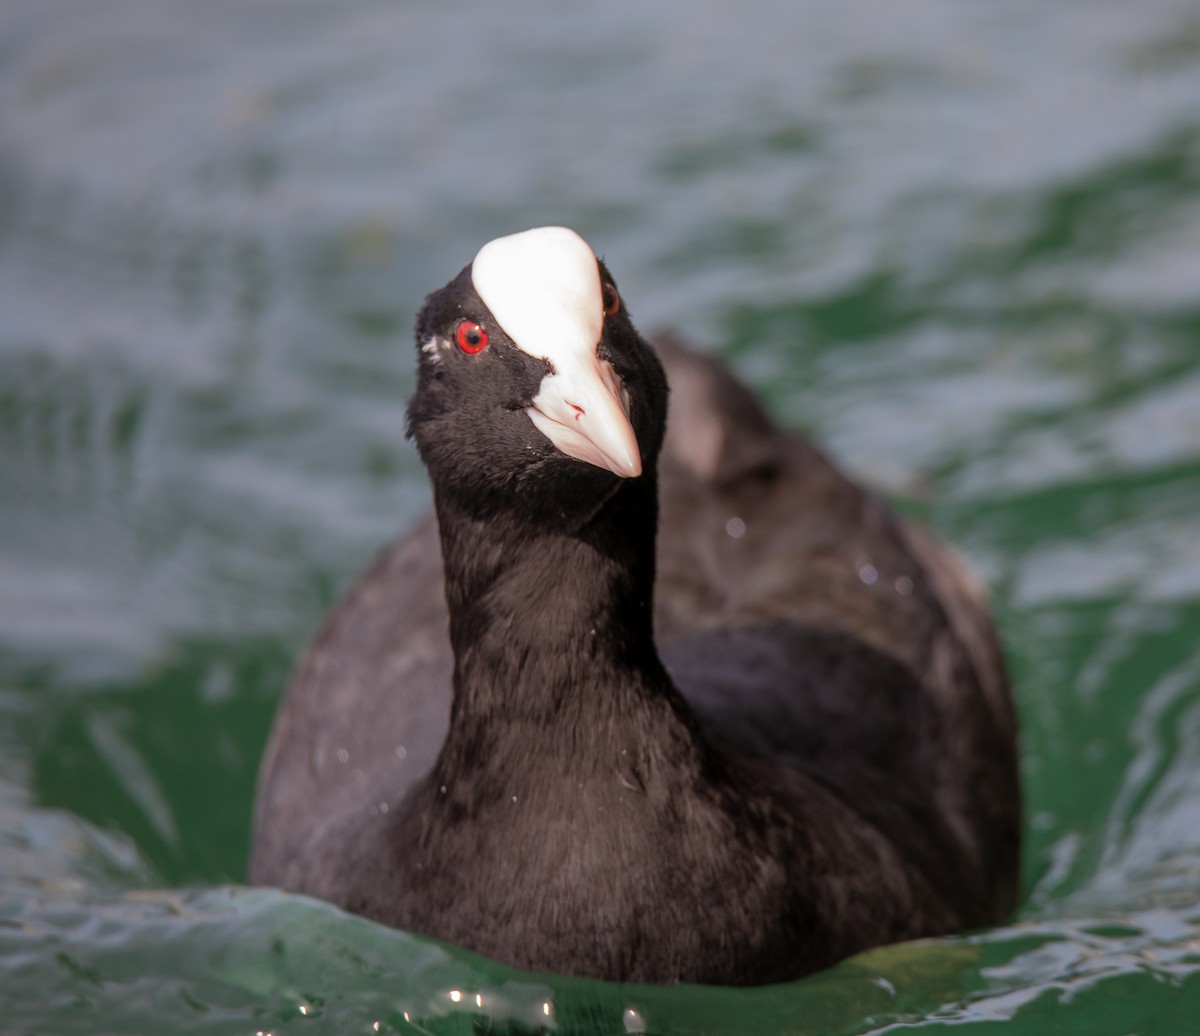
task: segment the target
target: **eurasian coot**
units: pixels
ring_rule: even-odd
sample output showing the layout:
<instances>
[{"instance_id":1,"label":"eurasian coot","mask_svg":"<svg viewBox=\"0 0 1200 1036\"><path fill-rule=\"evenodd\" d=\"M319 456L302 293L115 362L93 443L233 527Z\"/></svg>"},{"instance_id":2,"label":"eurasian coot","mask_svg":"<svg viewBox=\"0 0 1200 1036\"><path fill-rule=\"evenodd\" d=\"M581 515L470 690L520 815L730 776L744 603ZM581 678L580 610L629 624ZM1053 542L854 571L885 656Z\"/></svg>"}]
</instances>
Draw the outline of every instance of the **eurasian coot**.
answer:
<instances>
[{"instance_id":1,"label":"eurasian coot","mask_svg":"<svg viewBox=\"0 0 1200 1036\"><path fill-rule=\"evenodd\" d=\"M719 364L665 340L656 351L638 334L606 265L569 229L542 228L491 241L455 279L427 299L417 322L419 372L408 425L432 480L437 515L394 544L349 591L302 660L278 715L259 783L250 879L312 894L374 919L455 943L520 967L625 981L751 984L794 978L877 944L981 926L1003 919L1015 904L1020 813L1013 712L1001 654L981 595L950 552L843 475L807 441L775 427L749 393Z\"/></svg>"}]
</instances>

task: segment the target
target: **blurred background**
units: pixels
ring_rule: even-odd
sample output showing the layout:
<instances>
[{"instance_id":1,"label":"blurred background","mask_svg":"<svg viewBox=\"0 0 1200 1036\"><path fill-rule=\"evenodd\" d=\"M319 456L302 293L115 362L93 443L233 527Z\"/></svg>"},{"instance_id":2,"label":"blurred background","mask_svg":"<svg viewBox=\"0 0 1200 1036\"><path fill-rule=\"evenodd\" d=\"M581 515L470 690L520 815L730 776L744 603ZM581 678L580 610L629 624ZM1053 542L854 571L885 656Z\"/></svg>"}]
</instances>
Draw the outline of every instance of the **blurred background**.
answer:
<instances>
[{"instance_id":1,"label":"blurred background","mask_svg":"<svg viewBox=\"0 0 1200 1036\"><path fill-rule=\"evenodd\" d=\"M1200 1017L1200 17L1193 0L954 3L943 0L559 4L546 1L6 0L0 13L0 1032L321 1032L854 1033L939 1030L1180 1034ZM403 435L415 309L493 236L548 222L575 226L607 259L642 330L670 329L729 359L783 422L817 435L845 465L956 543L990 584L1019 694L1028 811L1022 910L1008 928L875 952L797 984L756 991L637 989L524 974L273 891L241 888L257 759L292 660L352 575L430 505L423 470Z\"/></svg>"}]
</instances>

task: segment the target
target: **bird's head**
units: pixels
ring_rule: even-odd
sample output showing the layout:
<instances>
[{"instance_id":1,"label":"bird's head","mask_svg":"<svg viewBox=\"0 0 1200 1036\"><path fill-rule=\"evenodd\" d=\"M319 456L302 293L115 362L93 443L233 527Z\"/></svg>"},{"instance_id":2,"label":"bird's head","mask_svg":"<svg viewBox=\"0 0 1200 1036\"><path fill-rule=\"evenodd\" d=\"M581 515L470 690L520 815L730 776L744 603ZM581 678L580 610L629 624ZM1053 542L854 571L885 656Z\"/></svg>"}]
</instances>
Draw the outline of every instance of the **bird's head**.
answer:
<instances>
[{"instance_id":1,"label":"bird's head","mask_svg":"<svg viewBox=\"0 0 1200 1036\"><path fill-rule=\"evenodd\" d=\"M544 227L492 240L451 282L428 297L415 326L419 359L417 388L408 408L408 427L439 491L484 503L526 497L532 506L549 491L562 507L576 499L581 505L612 492L619 479L637 479L655 463L665 424L666 382L658 357L633 327L611 274L577 233L561 227Z\"/></svg>"}]
</instances>

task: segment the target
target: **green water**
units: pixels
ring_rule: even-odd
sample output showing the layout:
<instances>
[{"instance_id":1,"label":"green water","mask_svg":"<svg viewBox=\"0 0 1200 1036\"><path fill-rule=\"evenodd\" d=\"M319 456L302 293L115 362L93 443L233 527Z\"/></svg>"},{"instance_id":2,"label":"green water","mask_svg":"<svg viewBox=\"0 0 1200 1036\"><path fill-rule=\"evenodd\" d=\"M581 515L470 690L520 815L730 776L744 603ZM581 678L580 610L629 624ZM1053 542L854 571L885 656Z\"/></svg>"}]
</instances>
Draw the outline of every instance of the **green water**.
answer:
<instances>
[{"instance_id":1,"label":"green water","mask_svg":"<svg viewBox=\"0 0 1200 1036\"><path fill-rule=\"evenodd\" d=\"M382 3L6 0L0 18L0 1025L2 1033L843 1033L1172 1034L1197 1032L1200 998L1200 25L1193 2L716 4ZM1023 907L1007 928L877 951L793 985L745 991L631 988L520 973L302 899L241 886L256 762L292 659L353 572L429 506L423 472L403 437L403 405L412 384L410 325L419 302L496 234L551 221L574 225L605 254L643 328L672 328L727 356L784 421L819 435L843 462L958 544L991 586L1019 694L1027 807Z\"/></svg>"}]
</instances>

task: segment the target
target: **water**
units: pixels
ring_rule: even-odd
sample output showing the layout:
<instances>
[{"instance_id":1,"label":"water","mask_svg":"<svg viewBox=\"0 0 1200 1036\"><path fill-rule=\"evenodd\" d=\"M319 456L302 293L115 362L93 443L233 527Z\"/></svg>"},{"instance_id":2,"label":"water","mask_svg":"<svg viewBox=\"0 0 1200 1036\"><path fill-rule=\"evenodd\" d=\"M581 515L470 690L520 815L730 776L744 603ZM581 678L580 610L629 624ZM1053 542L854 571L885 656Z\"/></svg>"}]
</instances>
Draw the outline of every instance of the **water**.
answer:
<instances>
[{"instance_id":1,"label":"water","mask_svg":"<svg viewBox=\"0 0 1200 1036\"><path fill-rule=\"evenodd\" d=\"M932 1031L1180 1034L1200 1017L1200 49L1200 22L1190 1L975 5L940 2L554 5L546 2L157 3L150 0L8 0L0 17L0 1030L17 1033L638 1032L693 1034ZM295 897L241 887L256 759L292 658L355 570L429 506L423 472L403 437L403 404L412 386L411 322L419 302L497 234L549 221L573 224L605 254L640 325L673 328L726 355L787 423L816 432L844 462L957 543L990 583L1019 693L1028 812L1023 907L1007 928L876 951L793 985L746 991L626 988L517 972Z\"/></svg>"}]
</instances>

